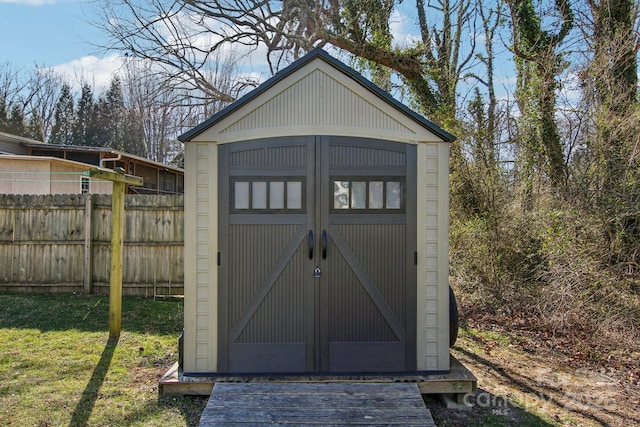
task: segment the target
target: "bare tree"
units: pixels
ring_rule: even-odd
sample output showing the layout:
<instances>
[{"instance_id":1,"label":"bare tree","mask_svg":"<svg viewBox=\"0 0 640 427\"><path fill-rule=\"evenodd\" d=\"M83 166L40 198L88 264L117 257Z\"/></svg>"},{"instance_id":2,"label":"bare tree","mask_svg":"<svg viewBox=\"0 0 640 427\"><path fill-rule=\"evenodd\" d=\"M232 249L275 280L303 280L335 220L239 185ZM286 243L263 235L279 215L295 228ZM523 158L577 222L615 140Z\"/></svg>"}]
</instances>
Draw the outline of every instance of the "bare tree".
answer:
<instances>
[{"instance_id":1,"label":"bare tree","mask_svg":"<svg viewBox=\"0 0 640 427\"><path fill-rule=\"evenodd\" d=\"M134 111L141 121L144 135L144 145L146 149L148 158L160 162L169 162L171 153L175 151L175 115L177 110L186 108L177 106L177 93L162 87L157 76L150 72L151 63L142 61L129 61L125 64L123 83L127 107Z\"/></svg>"},{"instance_id":2,"label":"bare tree","mask_svg":"<svg viewBox=\"0 0 640 427\"><path fill-rule=\"evenodd\" d=\"M33 129L38 129L40 135L33 134L31 137L42 141L48 140L54 123L54 115L56 104L60 95L61 90L65 80L51 68L41 67L36 66L28 76L24 93L25 97L25 108L29 115L29 118Z\"/></svg>"},{"instance_id":3,"label":"bare tree","mask_svg":"<svg viewBox=\"0 0 640 427\"><path fill-rule=\"evenodd\" d=\"M112 41L101 48L123 52L125 56L146 60L154 65L153 70L163 88L176 89L177 101L188 105L232 102L243 89L258 85L254 79L237 74L232 84L221 84L217 79L218 72L237 59L233 53L231 43L239 43L238 37L231 38L225 35L232 32L220 22L207 15L201 13L188 2L155 0L138 1L128 0L109 0L97 2L100 14L94 23L107 33Z\"/></svg>"},{"instance_id":4,"label":"bare tree","mask_svg":"<svg viewBox=\"0 0 640 427\"><path fill-rule=\"evenodd\" d=\"M109 0L98 4L101 11L97 24L109 35L111 42L104 48L151 61L161 68L165 86L193 90L189 95L205 103L211 100L228 102L235 99L240 90L256 83L245 78L238 78L231 87L232 93L211 80L211 66L231 59L221 53L232 51L242 54L263 50L272 73L314 47L330 45L397 72L411 88L420 109L432 116L450 117L455 111L457 81L474 55L473 0L417 0L413 16L417 16L421 32L421 41L408 46L393 45L387 40L390 11L400 2L396 0L286 0L282 2L255 0L216 0L212 1L190 0ZM463 42L469 43L465 48L460 48Z\"/></svg>"},{"instance_id":5,"label":"bare tree","mask_svg":"<svg viewBox=\"0 0 640 427\"><path fill-rule=\"evenodd\" d=\"M14 68L9 62L6 62L0 65L0 99L4 99L8 107L18 101L18 97L25 86L21 79L21 71Z\"/></svg>"}]
</instances>

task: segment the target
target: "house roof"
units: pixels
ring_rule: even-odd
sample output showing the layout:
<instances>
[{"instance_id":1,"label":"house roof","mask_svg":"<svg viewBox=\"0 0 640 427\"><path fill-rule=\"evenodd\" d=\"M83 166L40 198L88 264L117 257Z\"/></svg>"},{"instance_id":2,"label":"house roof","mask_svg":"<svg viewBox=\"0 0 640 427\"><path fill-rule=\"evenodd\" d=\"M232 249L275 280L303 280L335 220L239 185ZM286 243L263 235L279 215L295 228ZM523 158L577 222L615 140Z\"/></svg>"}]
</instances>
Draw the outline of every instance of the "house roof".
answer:
<instances>
[{"instance_id":1,"label":"house roof","mask_svg":"<svg viewBox=\"0 0 640 427\"><path fill-rule=\"evenodd\" d=\"M283 80L315 59L320 59L348 76L382 100L445 141L450 142L457 138L453 135L447 132L434 123L410 109L364 77L356 71L342 62L334 58L321 48L316 48L300 59L277 73L271 78L249 93L212 116L207 120L178 137L179 141L186 142L191 140L234 112L253 100Z\"/></svg>"},{"instance_id":2,"label":"house roof","mask_svg":"<svg viewBox=\"0 0 640 427\"><path fill-rule=\"evenodd\" d=\"M160 167L182 172L184 172L183 169L168 165L164 163L157 162L143 157L106 147L77 146L65 145L49 144L31 140L21 142L21 145L31 149L36 149L56 151L59 150L81 152L102 153L106 153L125 157Z\"/></svg>"},{"instance_id":3,"label":"house roof","mask_svg":"<svg viewBox=\"0 0 640 427\"><path fill-rule=\"evenodd\" d=\"M33 143L38 143L43 144L43 143L33 139L16 135L4 132L0 132L0 139L3 140L14 142L19 144L22 143L28 142Z\"/></svg>"},{"instance_id":4,"label":"house roof","mask_svg":"<svg viewBox=\"0 0 640 427\"><path fill-rule=\"evenodd\" d=\"M24 143L31 142L38 142L34 140L3 132L0 132L0 154L28 154L28 150L24 145Z\"/></svg>"},{"instance_id":5,"label":"house roof","mask_svg":"<svg viewBox=\"0 0 640 427\"><path fill-rule=\"evenodd\" d=\"M78 146L50 144L40 141L7 133L0 132L0 141L11 145L15 147L24 147L28 149L56 151L62 150L67 151L95 153L102 153L111 154L115 156L122 156L159 167L165 168L184 173L183 169L168 165L164 163L158 162L139 156L107 147ZM5 154L29 154L21 150L12 149Z\"/></svg>"}]
</instances>

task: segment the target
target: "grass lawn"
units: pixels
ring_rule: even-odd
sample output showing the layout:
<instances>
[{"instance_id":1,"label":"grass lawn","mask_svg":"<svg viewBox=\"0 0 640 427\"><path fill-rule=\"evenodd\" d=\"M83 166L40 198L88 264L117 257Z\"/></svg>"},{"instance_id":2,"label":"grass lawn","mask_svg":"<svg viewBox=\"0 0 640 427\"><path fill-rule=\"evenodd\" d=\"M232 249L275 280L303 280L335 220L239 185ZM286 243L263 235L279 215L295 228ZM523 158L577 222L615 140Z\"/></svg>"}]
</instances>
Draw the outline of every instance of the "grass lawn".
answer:
<instances>
[{"instance_id":1,"label":"grass lawn","mask_svg":"<svg viewBox=\"0 0 640 427\"><path fill-rule=\"evenodd\" d=\"M183 324L183 299L165 299L123 298L122 336L116 343L108 340L108 296L0 294L0 426L179 426L196 425L208 399L201 397L158 396L157 385L160 378L177 359L177 340ZM480 328L463 328L453 354L479 378L479 390L470 400L476 403L472 411L448 411L438 399L429 397L427 403L440 427L526 426L531 427L576 426L640 426L640 390L631 376L636 365L621 371L610 370L603 374L602 366L571 366L563 353L547 348L533 336L497 332L486 325Z\"/></svg>"},{"instance_id":2,"label":"grass lawn","mask_svg":"<svg viewBox=\"0 0 640 427\"><path fill-rule=\"evenodd\" d=\"M177 340L183 325L183 299L163 299L157 300L125 297L123 301L122 332L119 341L109 341L108 326L108 296L0 294L0 425L7 426L119 426L123 425L168 426L196 425L206 402L206 398L168 396L159 398L157 388L158 380L177 359Z\"/></svg>"}]
</instances>

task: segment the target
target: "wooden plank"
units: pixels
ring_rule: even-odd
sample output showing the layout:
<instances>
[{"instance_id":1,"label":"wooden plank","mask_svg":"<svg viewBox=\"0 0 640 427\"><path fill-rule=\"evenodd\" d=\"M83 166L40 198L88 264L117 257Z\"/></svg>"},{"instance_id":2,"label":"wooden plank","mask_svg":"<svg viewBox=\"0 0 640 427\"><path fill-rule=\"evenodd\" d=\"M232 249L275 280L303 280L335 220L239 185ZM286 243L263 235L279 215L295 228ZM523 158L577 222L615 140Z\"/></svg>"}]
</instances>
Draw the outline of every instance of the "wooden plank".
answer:
<instances>
[{"instance_id":1,"label":"wooden plank","mask_svg":"<svg viewBox=\"0 0 640 427\"><path fill-rule=\"evenodd\" d=\"M426 408L422 409L416 409L400 408L396 410L389 410L373 408L317 408L313 407L309 408L290 406L286 408L263 409L259 408L244 409L240 408L214 408L202 415L200 423L203 427L209 423L224 423L228 425L254 423L287 423L326 424L326 423L348 425L420 425L425 426L434 424L429 412Z\"/></svg>"},{"instance_id":2,"label":"wooden plank","mask_svg":"<svg viewBox=\"0 0 640 427\"><path fill-rule=\"evenodd\" d=\"M217 382L214 388L214 393L240 393L244 394L279 393L323 394L328 393L351 395L356 394L370 394L382 392L386 394L393 393L402 393L413 392L416 388L416 384L412 383L371 383L349 382L329 382L325 383L317 382L303 382L299 383L289 382L269 382L231 383Z\"/></svg>"},{"instance_id":3,"label":"wooden plank","mask_svg":"<svg viewBox=\"0 0 640 427\"><path fill-rule=\"evenodd\" d=\"M419 375L359 376L336 375L326 376L305 375L273 377L267 376L219 376L213 373L211 376L201 377L178 376L177 364L170 370L160 382L160 394L205 395L210 395L215 382L218 392L228 392L224 389L229 382L235 384L236 389L248 394L253 387L254 391L261 390L259 384L278 383L306 383L309 391L316 387L319 395L323 387L333 383L380 383L395 384L395 387L404 387L408 385L416 384L422 394L445 394L462 395L475 391L477 383L476 377L458 361L451 356L451 372L446 374ZM370 395L375 398L375 392L370 390ZM291 389L290 385L280 387Z\"/></svg>"},{"instance_id":4,"label":"wooden plank","mask_svg":"<svg viewBox=\"0 0 640 427\"><path fill-rule=\"evenodd\" d=\"M204 382L200 383L192 382L194 383L174 382L161 382L159 385L159 393L161 396L175 394L175 395L194 396L207 396L211 395L213 384Z\"/></svg>"},{"instance_id":5,"label":"wooden plank","mask_svg":"<svg viewBox=\"0 0 640 427\"><path fill-rule=\"evenodd\" d=\"M327 394L302 395L286 394L228 394L224 395L217 393L212 393L209 400L209 405L213 407L223 408L227 405L232 405L236 408L268 407L269 408L286 408L290 406L291 399L295 398L298 406L306 407L331 408L335 403L336 396L327 396ZM342 408L361 408L367 405L368 401L372 399L377 399L377 409L420 408L424 406L423 401L418 392L409 396L405 393L394 396L384 395L379 394L373 395L360 394L358 395L344 395L340 396Z\"/></svg>"},{"instance_id":6,"label":"wooden plank","mask_svg":"<svg viewBox=\"0 0 640 427\"><path fill-rule=\"evenodd\" d=\"M415 383L352 383L348 382L326 383L302 383L265 382L261 383L216 383L210 398L200 420L200 425L204 427L214 426L255 425L298 425L302 426L323 425L372 425L435 426L429 410L426 407Z\"/></svg>"},{"instance_id":7,"label":"wooden plank","mask_svg":"<svg viewBox=\"0 0 640 427\"><path fill-rule=\"evenodd\" d=\"M470 381L454 380L456 381L448 380L431 380L418 383L421 394L430 394L453 393L461 393L474 392L476 388L476 382Z\"/></svg>"}]
</instances>

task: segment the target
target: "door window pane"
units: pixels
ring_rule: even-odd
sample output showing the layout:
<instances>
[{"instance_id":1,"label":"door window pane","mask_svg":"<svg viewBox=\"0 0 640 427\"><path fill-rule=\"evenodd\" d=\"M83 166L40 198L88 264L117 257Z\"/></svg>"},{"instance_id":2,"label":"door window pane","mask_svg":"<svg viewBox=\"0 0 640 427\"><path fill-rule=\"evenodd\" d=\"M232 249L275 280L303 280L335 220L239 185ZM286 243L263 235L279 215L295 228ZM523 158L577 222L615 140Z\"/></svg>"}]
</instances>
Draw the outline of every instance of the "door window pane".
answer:
<instances>
[{"instance_id":1,"label":"door window pane","mask_svg":"<svg viewBox=\"0 0 640 427\"><path fill-rule=\"evenodd\" d=\"M252 182L252 209L266 209L267 205L267 183L263 181Z\"/></svg>"},{"instance_id":2,"label":"door window pane","mask_svg":"<svg viewBox=\"0 0 640 427\"><path fill-rule=\"evenodd\" d=\"M299 181L292 181L287 183L287 209L302 209L302 183Z\"/></svg>"},{"instance_id":3,"label":"door window pane","mask_svg":"<svg viewBox=\"0 0 640 427\"><path fill-rule=\"evenodd\" d=\"M367 196L366 187L366 182L362 181L355 181L351 183L352 187L351 191L351 208L356 209L366 209L366 200Z\"/></svg>"},{"instance_id":4,"label":"door window pane","mask_svg":"<svg viewBox=\"0 0 640 427\"><path fill-rule=\"evenodd\" d=\"M269 209L284 209L284 182L279 181L270 182L269 203Z\"/></svg>"},{"instance_id":5,"label":"door window pane","mask_svg":"<svg viewBox=\"0 0 640 427\"><path fill-rule=\"evenodd\" d=\"M369 209L383 209L383 181L371 181L369 184Z\"/></svg>"},{"instance_id":6,"label":"door window pane","mask_svg":"<svg viewBox=\"0 0 640 427\"><path fill-rule=\"evenodd\" d=\"M350 181L333 181L334 193L334 209L349 209L349 195Z\"/></svg>"},{"instance_id":7,"label":"door window pane","mask_svg":"<svg viewBox=\"0 0 640 427\"><path fill-rule=\"evenodd\" d=\"M249 209L249 182L243 181L236 181L234 186L235 200L235 209Z\"/></svg>"},{"instance_id":8,"label":"door window pane","mask_svg":"<svg viewBox=\"0 0 640 427\"><path fill-rule=\"evenodd\" d=\"M386 209L401 209L401 186L400 182L396 181L388 181L386 184Z\"/></svg>"}]
</instances>

